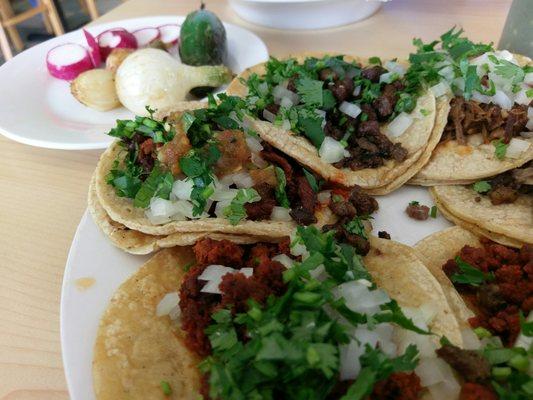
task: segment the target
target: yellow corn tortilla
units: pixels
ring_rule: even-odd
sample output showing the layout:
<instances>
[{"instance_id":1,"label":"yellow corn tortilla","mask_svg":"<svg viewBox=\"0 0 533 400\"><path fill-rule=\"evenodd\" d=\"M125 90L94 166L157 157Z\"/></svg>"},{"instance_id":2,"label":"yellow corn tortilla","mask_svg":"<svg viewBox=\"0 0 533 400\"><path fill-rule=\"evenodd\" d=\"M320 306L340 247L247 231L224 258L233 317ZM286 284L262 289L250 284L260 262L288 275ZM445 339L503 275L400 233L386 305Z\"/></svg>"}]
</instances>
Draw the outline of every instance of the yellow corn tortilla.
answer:
<instances>
[{"instance_id":1,"label":"yellow corn tortilla","mask_svg":"<svg viewBox=\"0 0 533 400\"><path fill-rule=\"evenodd\" d=\"M93 368L93 380L95 393L97 400L117 400L121 399L136 400L188 399L196 400L200 386L200 375L196 367L200 360L185 348L181 341L183 335L178 323L172 321L168 315L157 317L156 312L157 306L165 294L177 291L184 274L182 267L190 262L194 261L194 255L190 247L176 247L161 251L152 258L137 272L119 287L110 302L100 322L94 349ZM169 383L172 393L169 397L165 397L160 386L161 380Z\"/></svg>"},{"instance_id":2,"label":"yellow corn tortilla","mask_svg":"<svg viewBox=\"0 0 533 400\"><path fill-rule=\"evenodd\" d=\"M406 181L416 174L425 163L439 140L443 129L434 129L436 112L436 101L432 93L428 91L418 99L417 106L411 115L415 116L413 123L402 135L396 138L391 138L391 142L399 142L408 152L407 158L401 163L391 160L386 161L385 165L377 168L367 168L355 171L347 168L339 169L328 163L322 161L318 154L318 150L304 137L282 129L268 122L257 120L251 120L251 127L266 141L275 147L284 152L326 179L349 187L358 185L366 189L374 189L374 194L386 194L400 186ZM249 68L232 81L227 90L228 94L244 97L247 93L247 87L241 81L253 73L264 74L265 63ZM324 57L327 53L307 53L294 56L301 63L308 57ZM364 66L363 59L350 56L344 56L345 60L357 62ZM428 113L424 116L419 112L424 108ZM385 124L382 129L386 128Z\"/></svg>"},{"instance_id":3,"label":"yellow corn tortilla","mask_svg":"<svg viewBox=\"0 0 533 400\"><path fill-rule=\"evenodd\" d=\"M502 244L514 247L519 247L525 243L533 243L533 196L521 194L514 203L508 204L492 205L488 196L480 195L469 186L452 185L450 186L435 186L429 190L439 209L446 218L457 224Z\"/></svg>"},{"instance_id":4,"label":"yellow corn tortilla","mask_svg":"<svg viewBox=\"0 0 533 400\"><path fill-rule=\"evenodd\" d=\"M156 316L157 305L166 294L178 291L184 273L181 267L193 261L194 256L189 246L161 250L137 272L118 288L100 322L94 351L93 370L95 392L97 400L140 399L163 399L159 381L167 381L173 390L170 399L197 399L200 377L196 367L200 360L188 351L180 340L183 334L179 327L179 322L172 322L168 316ZM373 249L365 258L365 262L376 283L403 307L417 307L430 303L435 306L436 316L429 325L434 332L443 335L459 346L463 344L458 324L441 288L436 280L416 256L412 248L387 240L371 238Z\"/></svg>"},{"instance_id":5,"label":"yellow corn tortilla","mask_svg":"<svg viewBox=\"0 0 533 400\"><path fill-rule=\"evenodd\" d=\"M236 243L243 244L274 241L276 240L265 236L244 236L207 232L183 233L176 233L168 235L152 235L129 229L124 225L112 220L100 204L97 197L93 178L90 185L88 199L88 208L95 223L111 242L115 246L122 250L131 254L144 255L151 253L163 248L167 248L177 246L189 246L194 244L198 240L205 238L210 238L214 240L221 240L226 239Z\"/></svg>"},{"instance_id":6,"label":"yellow corn tortilla","mask_svg":"<svg viewBox=\"0 0 533 400\"><path fill-rule=\"evenodd\" d=\"M478 236L460 227L455 226L433 234L423 239L414 246L418 256L440 284L443 290L447 300L456 317L461 329L471 329L467 319L475 316L455 289L453 284L442 270L442 266L449 260L454 258L465 245L476 247L481 245Z\"/></svg>"},{"instance_id":7,"label":"yellow corn tortilla","mask_svg":"<svg viewBox=\"0 0 533 400\"><path fill-rule=\"evenodd\" d=\"M518 167L533 159L533 139L519 138L530 142L529 147L516 159L505 157L502 161L495 156L495 147L491 144L474 144L469 142L474 135L467 135L467 145L461 145L455 140L446 141L438 144L429 161L414 177L409 183L417 185L427 186L461 184L469 184L481 179L493 176ZM449 110L437 109L436 120L436 125L443 125L443 130L446 125L448 118ZM514 55L520 66L533 65L531 58L520 55Z\"/></svg>"}]
</instances>

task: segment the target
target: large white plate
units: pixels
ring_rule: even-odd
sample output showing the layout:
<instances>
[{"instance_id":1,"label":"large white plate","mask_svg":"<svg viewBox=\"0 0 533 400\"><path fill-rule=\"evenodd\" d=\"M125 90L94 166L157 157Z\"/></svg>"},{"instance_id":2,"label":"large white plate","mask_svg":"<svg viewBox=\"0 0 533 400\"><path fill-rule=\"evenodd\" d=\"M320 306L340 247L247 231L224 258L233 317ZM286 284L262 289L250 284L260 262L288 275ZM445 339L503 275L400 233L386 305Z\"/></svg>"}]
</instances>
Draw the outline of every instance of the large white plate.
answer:
<instances>
[{"instance_id":1,"label":"large white plate","mask_svg":"<svg viewBox=\"0 0 533 400\"><path fill-rule=\"evenodd\" d=\"M63 282L61 304L61 338L64 366L69 389L72 400L94 400L91 369L93 354L93 346L96 336L99 320L116 288L141 266L150 257L129 255L112 246L96 226L87 211L80 222L69 253ZM410 201L416 200L425 205L433 204L428 192L424 187L404 187L390 195L378 198L380 208L373 222L375 235L379 230L387 230L394 240L411 245L428 235L452 225L439 215L436 219L429 218L425 221L416 221L407 217L404 211ZM80 289L76 281L81 278L94 278L94 285L84 290Z\"/></svg>"},{"instance_id":2,"label":"large white plate","mask_svg":"<svg viewBox=\"0 0 533 400\"><path fill-rule=\"evenodd\" d=\"M0 133L14 140L27 144L47 148L77 150L105 148L114 140L105 134L115 123L116 119L131 118L132 114L124 108L103 112L90 109L77 102L70 93L69 83L49 76L45 63L46 55L51 48L64 43L72 43L86 44L81 30L77 30L28 49L0 67ZM268 59L268 51L261 39L251 32L240 27L230 24L224 24L227 32L228 54L228 65L234 73L238 73L251 66L262 62ZM94 35L111 28L120 27L132 30L144 27L155 27L166 24L175 23L180 24L185 18L178 16L156 16L118 21L87 28Z\"/></svg>"}]
</instances>

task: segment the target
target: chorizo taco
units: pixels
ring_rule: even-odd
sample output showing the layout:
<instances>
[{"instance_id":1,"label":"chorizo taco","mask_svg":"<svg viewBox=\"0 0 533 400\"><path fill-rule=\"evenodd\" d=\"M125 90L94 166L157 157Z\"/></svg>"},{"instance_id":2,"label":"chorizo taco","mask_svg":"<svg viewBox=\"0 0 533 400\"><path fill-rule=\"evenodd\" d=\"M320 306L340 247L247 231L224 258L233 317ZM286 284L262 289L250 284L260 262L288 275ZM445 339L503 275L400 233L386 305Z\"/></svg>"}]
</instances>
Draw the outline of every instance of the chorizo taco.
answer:
<instances>
[{"instance_id":1,"label":"chorizo taco","mask_svg":"<svg viewBox=\"0 0 533 400\"><path fill-rule=\"evenodd\" d=\"M482 180L470 185L434 186L430 191L440 211L445 217L458 225L502 244L514 247L520 247L526 243L533 244L533 163L529 162L520 168L508 171L486 180Z\"/></svg>"},{"instance_id":2,"label":"chorizo taco","mask_svg":"<svg viewBox=\"0 0 533 400\"><path fill-rule=\"evenodd\" d=\"M357 216L368 216L377 209L377 202L362 192L360 188L329 190L317 176L286 155L261 140L246 124L244 101L240 98L220 95L218 105L213 97L203 108L176 111L159 121L151 117L139 117L131 121L119 121L110 134L119 138L101 157L95 173L95 189L98 201L110 219L132 230L155 236L165 236L177 233L213 232L279 238L289 235L296 225L331 224Z\"/></svg>"},{"instance_id":3,"label":"chorizo taco","mask_svg":"<svg viewBox=\"0 0 533 400\"><path fill-rule=\"evenodd\" d=\"M383 239L371 239L372 249L364 259L357 255L353 247L337 242L332 233L322 233L315 227L299 227L291 243L287 240L277 244L239 245L231 242L202 239L192 247L163 249L117 290L101 320L96 339L93 364L94 388L98 400L170 398L175 399L242 399L363 399L371 395L373 399L415 399L425 395L435 399L453 399L458 397L460 385L449 366L435 355L439 336L445 336L456 345L461 346L462 340L457 322L447 303L442 289L409 247Z\"/></svg>"},{"instance_id":4,"label":"chorizo taco","mask_svg":"<svg viewBox=\"0 0 533 400\"><path fill-rule=\"evenodd\" d=\"M444 126L444 132L428 163L420 171L409 183L429 186L471 183L519 167L533 159L533 109L529 106L533 100L533 63L528 57L513 54L505 50L495 51L491 45L474 43L462 35L462 30L452 30L441 36L439 40L427 45L416 39L417 52L409 57L410 65L407 75L416 75L437 96L437 101L449 101L450 107L437 109L436 126Z\"/></svg>"},{"instance_id":5,"label":"chorizo taco","mask_svg":"<svg viewBox=\"0 0 533 400\"><path fill-rule=\"evenodd\" d=\"M436 104L434 95L428 91L424 91L415 79L408 80L404 79L405 67L393 60L383 64L379 58L373 57L367 62L352 56L318 54L298 56L282 60L271 58L268 62L252 67L233 80L227 90L229 94L244 97L255 118L251 125L263 139L297 160L326 179L349 187L357 184L372 194L385 194L400 186L413 176L429 159L431 152L438 142L443 127L435 129ZM440 106L447 112L448 104L444 101Z\"/></svg>"}]
</instances>

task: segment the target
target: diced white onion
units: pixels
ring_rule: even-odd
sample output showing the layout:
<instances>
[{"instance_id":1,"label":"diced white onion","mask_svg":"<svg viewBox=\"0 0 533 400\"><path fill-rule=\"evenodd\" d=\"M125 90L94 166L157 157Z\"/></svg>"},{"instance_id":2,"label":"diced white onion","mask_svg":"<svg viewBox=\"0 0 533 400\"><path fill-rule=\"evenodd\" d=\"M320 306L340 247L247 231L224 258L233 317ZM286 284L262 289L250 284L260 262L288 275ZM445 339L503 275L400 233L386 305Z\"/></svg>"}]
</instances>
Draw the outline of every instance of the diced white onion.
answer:
<instances>
[{"instance_id":1,"label":"diced white onion","mask_svg":"<svg viewBox=\"0 0 533 400\"><path fill-rule=\"evenodd\" d=\"M521 154L529 148L530 144L528 141L520 139L514 138L512 138L508 145L505 156L509 158L515 158L513 159L519 158Z\"/></svg>"},{"instance_id":2,"label":"diced white onion","mask_svg":"<svg viewBox=\"0 0 533 400\"><path fill-rule=\"evenodd\" d=\"M276 261L282 264L285 268L289 269L293 267L294 263L294 262L290 257L285 254L278 254L271 259L274 261Z\"/></svg>"},{"instance_id":3,"label":"diced white onion","mask_svg":"<svg viewBox=\"0 0 533 400\"><path fill-rule=\"evenodd\" d=\"M251 160L254 165L260 168L265 168L268 166L268 162L263 159L258 153L252 153L251 156Z\"/></svg>"},{"instance_id":4,"label":"diced white onion","mask_svg":"<svg viewBox=\"0 0 533 400\"><path fill-rule=\"evenodd\" d=\"M359 345L355 340L351 340L348 345L339 345L340 357L340 381L351 380L355 379L358 375L361 369L361 367L359 359L364 352L364 347Z\"/></svg>"},{"instance_id":5,"label":"diced white onion","mask_svg":"<svg viewBox=\"0 0 533 400\"><path fill-rule=\"evenodd\" d=\"M399 75L393 72L387 72L382 74L381 74L379 78L379 83L390 83Z\"/></svg>"},{"instance_id":6,"label":"diced white onion","mask_svg":"<svg viewBox=\"0 0 533 400\"><path fill-rule=\"evenodd\" d=\"M428 358L424 357L420 359L418 366L415 369L415 373L419 376L421 383L422 387L427 387L436 384L440 382L445 382L452 378L453 380L453 374L451 369L447 363L443 360L439 358L435 357L430 357Z\"/></svg>"},{"instance_id":7,"label":"diced white onion","mask_svg":"<svg viewBox=\"0 0 533 400\"><path fill-rule=\"evenodd\" d=\"M447 66L439 70L438 74L440 75L449 82L451 82L453 81L455 77L455 74L452 66Z\"/></svg>"},{"instance_id":8,"label":"diced white onion","mask_svg":"<svg viewBox=\"0 0 533 400\"><path fill-rule=\"evenodd\" d=\"M463 341L463 348L469 350L477 350L481 348L481 343L479 339L472 329L467 328L462 330L461 329L461 333Z\"/></svg>"},{"instance_id":9,"label":"diced white onion","mask_svg":"<svg viewBox=\"0 0 533 400\"><path fill-rule=\"evenodd\" d=\"M193 188L193 181L189 179L185 180L176 180L173 184L172 188L172 192L176 197L177 199L184 200L190 200L191 193Z\"/></svg>"},{"instance_id":10,"label":"diced white onion","mask_svg":"<svg viewBox=\"0 0 533 400\"><path fill-rule=\"evenodd\" d=\"M394 61L389 61L384 62L384 67L389 71L396 74L401 77L405 74L405 68L400 64Z\"/></svg>"},{"instance_id":11,"label":"diced white onion","mask_svg":"<svg viewBox=\"0 0 533 400\"><path fill-rule=\"evenodd\" d=\"M234 272L239 272L246 276L248 278L252 276L253 274L253 268L240 268L242 269L236 271Z\"/></svg>"},{"instance_id":12,"label":"diced white onion","mask_svg":"<svg viewBox=\"0 0 533 400\"><path fill-rule=\"evenodd\" d=\"M221 265L213 264L206 267L203 272L199 275L197 279L207 281L220 280L225 274L235 272L235 269Z\"/></svg>"},{"instance_id":13,"label":"diced white onion","mask_svg":"<svg viewBox=\"0 0 533 400\"><path fill-rule=\"evenodd\" d=\"M361 87L360 85L355 87L353 92L353 96L358 97L361 92Z\"/></svg>"},{"instance_id":14,"label":"diced white onion","mask_svg":"<svg viewBox=\"0 0 533 400\"><path fill-rule=\"evenodd\" d=\"M211 197L211 200L216 201L229 201L233 200L236 195L239 189L235 189L229 188L225 186L220 186L216 188Z\"/></svg>"},{"instance_id":15,"label":"diced white onion","mask_svg":"<svg viewBox=\"0 0 533 400\"><path fill-rule=\"evenodd\" d=\"M322 191L317 194L317 200L321 203L326 203L330 201L331 197L331 191Z\"/></svg>"},{"instance_id":16,"label":"diced white onion","mask_svg":"<svg viewBox=\"0 0 533 400\"><path fill-rule=\"evenodd\" d=\"M413 117L405 112L402 112L397 116L387 125L386 130L386 134L390 137L396 138L402 135L411 125L413 121Z\"/></svg>"},{"instance_id":17,"label":"diced white onion","mask_svg":"<svg viewBox=\"0 0 533 400\"><path fill-rule=\"evenodd\" d=\"M512 108L513 104L513 102L509 96L504 92L500 90L496 90L496 93L492 97L492 101L499 106L504 109L508 110Z\"/></svg>"},{"instance_id":18,"label":"diced white onion","mask_svg":"<svg viewBox=\"0 0 533 400\"><path fill-rule=\"evenodd\" d=\"M367 313L371 314L379 311L379 306L390 301L389 296L383 291L381 289L371 290L367 287L355 281L350 281L342 284L333 289L333 292L336 298L343 298L345 302L346 307L353 311L363 313Z\"/></svg>"},{"instance_id":19,"label":"diced white onion","mask_svg":"<svg viewBox=\"0 0 533 400\"><path fill-rule=\"evenodd\" d=\"M291 124L289 120L285 119L282 121L281 128L286 131L287 131L291 129Z\"/></svg>"},{"instance_id":20,"label":"diced white onion","mask_svg":"<svg viewBox=\"0 0 533 400\"><path fill-rule=\"evenodd\" d=\"M289 97L283 97L280 102L280 106L284 108L290 108L294 105Z\"/></svg>"},{"instance_id":21,"label":"diced white onion","mask_svg":"<svg viewBox=\"0 0 533 400\"><path fill-rule=\"evenodd\" d=\"M520 136L527 139L532 139L533 137L533 131L525 131L520 133ZM532 128L527 127L532 130L533 130L533 121L532 124Z\"/></svg>"},{"instance_id":22,"label":"diced white onion","mask_svg":"<svg viewBox=\"0 0 533 400\"><path fill-rule=\"evenodd\" d=\"M227 186L234 184L239 188L249 188L253 186L253 180L251 176L248 172L237 172L239 173L230 174L225 176L221 178L220 183Z\"/></svg>"},{"instance_id":23,"label":"diced white onion","mask_svg":"<svg viewBox=\"0 0 533 400\"><path fill-rule=\"evenodd\" d=\"M526 73L524 79L524 83L526 83L528 85L533 85L533 72L528 72L530 73Z\"/></svg>"},{"instance_id":24,"label":"diced white onion","mask_svg":"<svg viewBox=\"0 0 533 400\"><path fill-rule=\"evenodd\" d=\"M498 50L494 52L494 54L497 58L501 58L505 60L513 63L516 64L516 61L513 54L507 50Z\"/></svg>"},{"instance_id":25,"label":"diced white onion","mask_svg":"<svg viewBox=\"0 0 533 400\"><path fill-rule=\"evenodd\" d=\"M431 87L430 89L432 93L433 93L435 97L439 97L446 94L450 91L450 87L449 86L446 82L442 81L437 84Z\"/></svg>"},{"instance_id":26,"label":"diced white onion","mask_svg":"<svg viewBox=\"0 0 533 400\"><path fill-rule=\"evenodd\" d=\"M217 218L224 218L224 209L230 205L231 201L232 200L229 200L225 201L220 201L216 204L214 212Z\"/></svg>"},{"instance_id":27,"label":"diced white onion","mask_svg":"<svg viewBox=\"0 0 533 400\"><path fill-rule=\"evenodd\" d=\"M168 293L161 299L156 308L156 316L160 316L167 315L179 304L179 294L176 292Z\"/></svg>"},{"instance_id":28,"label":"diced white onion","mask_svg":"<svg viewBox=\"0 0 533 400\"><path fill-rule=\"evenodd\" d=\"M263 150L263 147L259 139L255 137L249 136L247 136L245 140L251 152L255 152L257 153Z\"/></svg>"},{"instance_id":29,"label":"diced white onion","mask_svg":"<svg viewBox=\"0 0 533 400\"><path fill-rule=\"evenodd\" d=\"M463 77L460 77L453 79L452 84L453 85L455 90L459 92L459 94L462 94L464 91L465 85L465 81Z\"/></svg>"},{"instance_id":30,"label":"diced white onion","mask_svg":"<svg viewBox=\"0 0 533 400\"><path fill-rule=\"evenodd\" d=\"M530 88L526 85L525 84L526 87L521 89L515 96L514 101L515 103L523 105L527 105L531 102L531 98L527 96L527 92Z\"/></svg>"},{"instance_id":31,"label":"diced white onion","mask_svg":"<svg viewBox=\"0 0 533 400\"><path fill-rule=\"evenodd\" d=\"M257 87L259 94L262 96L266 95L268 92L268 86L267 82L261 82Z\"/></svg>"},{"instance_id":32,"label":"diced white onion","mask_svg":"<svg viewBox=\"0 0 533 400\"><path fill-rule=\"evenodd\" d=\"M406 352L405 351L410 344L415 344L417 347L421 357L434 357L435 355L436 344L435 343L431 336L418 334L418 333L404 329L396 329L394 333L395 335L395 341L398 345L398 351L401 353ZM406 309L402 308L404 312L404 314ZM415 323L415 325L420 326Z\"/></svg>"},{"instance_id":33,"label":"diced white onion","mask_svg":"<svg viewBox=\"0 0 533 400\"><path fill-rule=\"evenodd\" d=\"M459 398L461 387L453 375L452 376L449 381L442 382L432 385L428 387L432 400L444 400L455 399Z\"/></svg>"},{"instance_id":34,"label":"diced white onion","mask_svg":"<svg viewBox=\"0 0 533 400\"><path fill-rule=\"evenodd\" d=\"M341 160L345 157L344 148L341 143L334 139L328 136L326 136L319 150L319 155L322 160L327 163L333 163L337 162Z\"/></svg>"},{"instance_id":35,"label":"diced white onion","mask_svg":"<svg viewBox=\"0 0 533 400\"><path fill-rule=\"evenodd\" d=\"M474 91L472 94L472 100L482 103L487 104L492 102L492 97L482 94L477 91Z\"/></svg>"},{"instance_id":36,"label":"diced white onion","mask_svg":"<svg viewBox=\"0 0 533 400\"><path fill-rule=\"evenodd\" d=\"M266 109L264 109L263 112L263 118L268 121L272 123L273 123L276 117L275 114L274 114Z\"/></svg>"},{"instance_id":37,"label":"diced white onion","mask_svg":"<svg viewBox=\"0 0 533 400\"><path fill-rule=\"evenodd\" d=\"M356 118L361 112L361 111L360 107L355 104L344 101L343 101L339 107L339 110L349 116L353 118Z\"/></svg>"},{"instance_id":38,"label":"diced white onion","mask_svg":"<svg viewBox=\"0 0 533 400\"><path fill-rule=\"evenodd\" d=\"M476 146L476 147L481 145L484 143L483 136L480 134L473 134L471 135L467 135L466 140L468 144L472 146Z\"/></svg>"},{"instance_id":39,"label":"diced white onion","mask_svg":"<svg viewBox=\"0 0 533 400\"><path fill-rule=\"evenodd\" d=\"M289 90L283 85L279 85L275 87L274 86L272 93L274 100L276 104L280 104L282 99L284 98L288 98L294 106L295 105L299 103L299 95Z\"/></svg>"},{"instance_id":40,"label":"diced white onion","mask_svg":"<svg viewBox=\"0 0 533 400\"><path fill-rule=\"evenodd\" d=\"M289 210L283 207L275 206L272 211L270 218L274 221L283 221L288 222L292 220L292 219L289 213Z\"/></svg>"}]
</instances>

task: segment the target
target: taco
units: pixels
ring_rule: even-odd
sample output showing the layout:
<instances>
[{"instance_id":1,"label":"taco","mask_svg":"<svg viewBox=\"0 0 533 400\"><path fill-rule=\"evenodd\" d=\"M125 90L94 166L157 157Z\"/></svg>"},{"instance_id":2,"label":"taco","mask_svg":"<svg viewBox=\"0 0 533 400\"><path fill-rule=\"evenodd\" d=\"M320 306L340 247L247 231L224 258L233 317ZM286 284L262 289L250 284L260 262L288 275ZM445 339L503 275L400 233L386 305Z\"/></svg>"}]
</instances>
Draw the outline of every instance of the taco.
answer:
<instances>
[{"instance_id":1,"label":"taco","mask_svg":"<svg viewBox=\"0 0 533 400\"><path fill-rule=\"evenodd\" d=\"M330 188L315 175L286 155L264 142L247 127L244 103L242 99L220 95L218 105L213 97L203 108L176 111L160 121L150 117L139 117L131 121L120 121L110 134L120 139L111 145L101 157L95 173L95 188L99 203L112 220L130 229L151 235L164 236L176 233L215 232L229 234L242 234L275 239L289 235L296 225L329 225L372 214L377 208L377 202L355 186L350 190Z\"/></svg>"},{"instance_id":2,"label":"taco","mask_svg":"<svg viewBox=\"0 0 533 400\"><path fill-rule=\"evenodd\" d=\"M480 336L496 336L508 348L516 342L521 330L521 318L527 319L533 305L533 282L530 269L533 262L533 248L529 245L525 245L518 249L501 245L474 234L460 227L453 227L429 236L416 244L415 249L424 263L440 283L449 303L459 322L466 342L473 329Z\"/></svg>"},{"instance_id":3,"label":"taco","mask_svg":"<svg viewBox=\"0 0 533 400\"><path fill-rule=\"evenodd\" d=\"M204 399L265 398L310 399L362 399L371 394L373 399L414 399L429 393L436 399L457 399L460 387L449 366L437 357L434 351L438 346L438 336L427 334L429 330L461 347L462 341L457 322L446 301L442 289L409 247L386 240L372 238L372 251L362 259L352 247L336 242L332 233L321 233L314 227L299 227L292 243L240 245L227 241L201 240L192 247L165 249L157 254L117 290L102 318L96 340L93 365L94 385L97 399L149 399L153 398L194 399L201 393Z\"/></svg>"},{"instance_id":4,"label":"taco","mask_svg":"<svg viewBox=\"0 0 533 400\"><path fill-rule=\"evenodd\" d=\"M187 233L183 232L166 235L151 235L130 229L122 224L112 220L100 204L95 189L94 176L90 185L88 199L88 209L94 221L99 228L114 246L130 254L143 255L149 254L157 251L160 249L178 246L188 246L192 245L202 238L208 238L216 240L221 240L226 239L236 243L274 242L281 239L262 236L244 236L218 233L214 232L201 232Z\"/></svg>"},{"instance_id":5,"label":"taco","mask_svg":"<svg viewBox=\"0 0 533 400\"><path fill-rule=\"evenodd\" d=\"M436 102L432 93L421 89L415 79L408 80L404 79L405 69L399 62L391 61L382 64L378 57L371 58L368 63L359 58L348 56L304 55L282 60L271 58L268 62L253 67L234 79L227 90L229 94L245 97L249 108L256 118L251 125L263 139L297 160L326 179L348 187L358 185L373 194L385 194L400 186L417 173L427 160L438 141L443 127L435 129ZM443 112L447 112L448 104L444 101L439 107L444 108Z\"/></svg>"},{"instance_id":6,"label":"taco","mask_svg":"<svg viewBox=\"0 0 533 400\"><path fill-rule=\"evenodd\" d=\"M533 159L533 114L530 105L533 100L533 63L528 57L512 54L505 50L495 51L491 45L477 44L462 36L462 30L452 30L441 36L440 40L427 44L417 41L417 53L409 55L410 66L407 74L415 76L434 93L438 101L449 101L449 109L437 109L436 126L445 125L444 132L429 161L409 183L429 186L471 183L519 167Z\"/></svg>"},{"instance_id":7,"label":"taco","mask_svg":"<svg viewBox=\"0 0 533 400\"><path fill-rule=\"evenodd\" d=\"M458 225L502 244L514 247L520 247L525 243L533 244L533 165L530 161L521 168L505 172L490 179L479 181L471 185L434 186L430 191L440 211L445 217Z\"/></svg>"}]
</instances>

